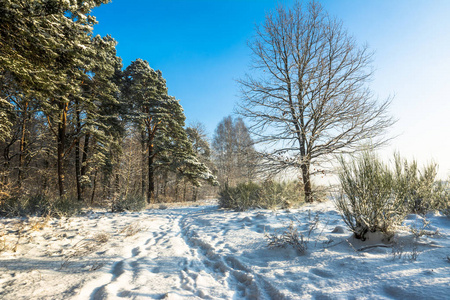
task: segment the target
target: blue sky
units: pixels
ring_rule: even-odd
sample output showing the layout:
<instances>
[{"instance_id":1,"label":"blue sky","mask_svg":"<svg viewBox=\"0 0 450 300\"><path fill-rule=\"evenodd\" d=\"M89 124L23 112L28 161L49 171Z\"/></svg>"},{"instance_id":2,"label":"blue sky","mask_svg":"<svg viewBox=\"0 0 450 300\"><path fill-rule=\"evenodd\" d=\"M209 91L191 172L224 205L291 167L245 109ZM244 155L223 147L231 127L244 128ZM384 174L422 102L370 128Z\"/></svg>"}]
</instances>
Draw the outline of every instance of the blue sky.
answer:
<instances>
[{"instance_id":1,"label":"blue sky","mask_svg":"<svg viewBox=\"0 0 450 300\"><path fill-rule=\"evenodd\" d=\"M179 99L185 111L187 122L201 121L211 136L220 120L233 112L233 107L239 99L238 87L235 80L247 73L250 60L250 52L246 44L254 33L254 26L263 22L265 13L275 8L278 2L289 5L294 1L245 0L115 0L96 9L93 13L99 22L93 32L102 35L109 34L118 41L117 52L122 58L125 67L132 61L138 58L146 59L152 68L161 70L169 88L169 93ZM420 165L433 160L440 164L440 177L446 177L450 171L450 1L442 0L324 0L320 1L329 13L341 19L349 32L354 35L359 43L366 43L375 51L374 66L376 71L371 87L381 99L395 95L391 109L392 115L399 120L392 130L392 135L400 135L382 152L391 154L395 149L408 158L416 158Z\"/></svg>"}]
</instances>

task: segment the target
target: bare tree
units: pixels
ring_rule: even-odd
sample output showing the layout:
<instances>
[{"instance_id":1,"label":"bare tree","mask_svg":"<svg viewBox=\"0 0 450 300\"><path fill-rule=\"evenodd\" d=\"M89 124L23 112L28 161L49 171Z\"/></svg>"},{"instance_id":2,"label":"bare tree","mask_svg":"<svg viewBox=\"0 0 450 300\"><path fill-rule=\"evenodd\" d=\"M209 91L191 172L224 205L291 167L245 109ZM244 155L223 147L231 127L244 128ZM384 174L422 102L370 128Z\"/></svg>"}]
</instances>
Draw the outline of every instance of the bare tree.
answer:
<instances>
[{"instance_id":1,"label":"bare tree","mask_svg":"<svg viewBox=\"0 0 450 300\"><path fill-rule=\"evenodd\" d=\"M212 147L214 151L214 159L218 172L218 177L221 184L225 184L234 185L242 182L254 180L256 177L256 172L255 168L257 159L255 150L253 146L254 142L251 138L247 127L241 118L234 119L230 116L226 116L217 126L213 137Z\"/></svg>"},{"instance_id":2,"label":"bare tree","mask_svg":"<svg viewBox=\"0 0 450 300\"><path fill-rule=\"evenodd\" d=\"M383 133L394 122L386 113L391 99L378 103L367 86L372 74L371 63L373 54L367 50L367 46L358 47L355 41L342 26L342 22L330 17L318 2L312 1L305 5L297 1L291 10L280 6L272 13L268 14L262 27L256 27L256 37L249 45L253 53L252 74L239 81L241 85L243 100L239 108L239 113L251 121L251 131L258 137L257 142L266 142L266 148L263 152L264 160L276 166L275 171L293 167L301 171L304 187L305 201L309 202L313 201L310 178L314 173L310 166L320 163L334 153L355 151L360 144L369 141L375 146L379 146L387 140Z\"/></svg>"}]
</instances>

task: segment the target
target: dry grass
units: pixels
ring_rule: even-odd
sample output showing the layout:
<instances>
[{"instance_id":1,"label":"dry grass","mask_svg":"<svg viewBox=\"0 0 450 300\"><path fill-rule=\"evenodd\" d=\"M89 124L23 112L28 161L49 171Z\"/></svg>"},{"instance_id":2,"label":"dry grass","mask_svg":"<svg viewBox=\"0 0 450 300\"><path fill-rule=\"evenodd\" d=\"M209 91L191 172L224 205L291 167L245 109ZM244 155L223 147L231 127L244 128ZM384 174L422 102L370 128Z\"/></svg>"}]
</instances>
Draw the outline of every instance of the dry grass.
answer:
<instances>
[{"instance_id":1,"label":"dry grass","mask_svg":"<svg viewBox=\"0 0 450 300\"><path fill-rule=\"evenodd\" d=\"M49 215L45 217L37 217L24 220L19 220L15 222L8 224L9 229L7 231L6 225L2 225L5 227L0 231L0 253L10 251L16 253L21 243L25 238L25 242L29 242L32 240L31 233L35 231L39 231L43 229L48 225L51 218Z\"/></svg>"},{"instance_id":2,"label":"dry grass","mask_svg":"<svg viewBox=\"0 0 450 300\"><path fill-rule=\"evenodd\" d=\"M47 217L38 217L31 219L29 223L26 225L28 226L30 231L39 231L45 228L48 224L51 218L50 215L45 216Z\"/></svg>"},{"instance_id":3,"label":"dry grass","mask_svg":"<svg viewBox=\"0 0 450 300\"><path fill-rule=\"evenodd\" d=\"M108 242L110 238L110 234L106 233L107 232L99 232L94 235L93 240L99 244L102 244Z\"/></svg>"},{"instance_id":4,"label":"dry grass","mask_svg":"<svg viewBox=\"0 0 450 300\"><path fill-rule=\"evenodd\" d=\"M126 238L127 237L133 236L144 229L144 228L141 227L140 222L134 222L124 227L119 233L120 234L124 234Z\"/></svg>"}]
</instances>

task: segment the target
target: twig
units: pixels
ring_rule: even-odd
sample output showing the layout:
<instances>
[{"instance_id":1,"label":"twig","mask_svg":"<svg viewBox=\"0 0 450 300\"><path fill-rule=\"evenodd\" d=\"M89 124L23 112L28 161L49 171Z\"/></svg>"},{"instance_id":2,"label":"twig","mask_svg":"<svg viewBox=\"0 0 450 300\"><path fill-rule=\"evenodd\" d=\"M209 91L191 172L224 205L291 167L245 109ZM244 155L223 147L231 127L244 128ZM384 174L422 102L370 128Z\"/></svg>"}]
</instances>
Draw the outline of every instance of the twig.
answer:
<instances>
[{"instance_id":1,"label":"twig","mask_svg":"<svg viewBox=\"0 0 450 300\"><path fill-rule=\"evenodd\" d=\"M374 245L366 246L356 250L357 251L359 252L364 251L368 249L379 247L389 248L393 247L391 245L377 244L378 245Z\"/></svg>"}]
</instances>

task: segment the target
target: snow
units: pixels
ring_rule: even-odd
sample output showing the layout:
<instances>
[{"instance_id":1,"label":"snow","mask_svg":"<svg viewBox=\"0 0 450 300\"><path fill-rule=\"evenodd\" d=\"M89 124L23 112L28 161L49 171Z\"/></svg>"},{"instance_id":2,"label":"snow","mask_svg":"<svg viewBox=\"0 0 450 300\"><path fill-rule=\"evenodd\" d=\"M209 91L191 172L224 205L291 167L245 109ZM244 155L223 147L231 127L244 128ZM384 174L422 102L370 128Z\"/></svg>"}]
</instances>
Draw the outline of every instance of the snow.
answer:
<instances>
[{"instance_id":1,"label":"snow","mask_svg":"<svg viewBox=\"0 0 450 300\"><path fill-rule=\"evenodd\" d=\"M448 299L450 292L450 219L437 213L430 214L425 218L411 214L389 243L378 234L371 234L366 242L354 240L330 201L305 206L298 209L275 211L257 209L244 212L238 212L219 209L214 203L198 206L151 209L138 213L112 213L92 211L83 216L59 219L30 218L26 219L6 218L0 220L0 299L247 299ZM292 247L268 249L266 235L284 231L293 222L308 242L306 254L301 255ZM416 228L413 234L409 227Z\"/></svg>"}]
</instances>

